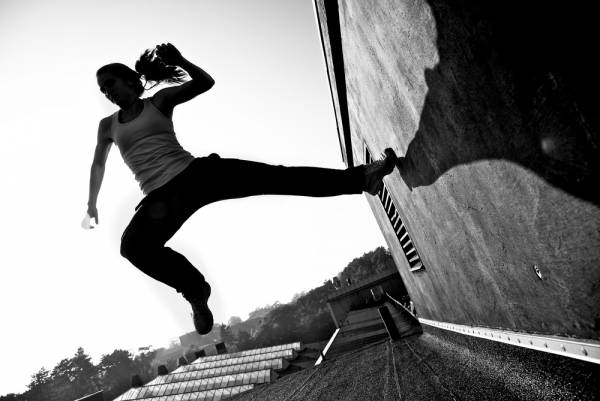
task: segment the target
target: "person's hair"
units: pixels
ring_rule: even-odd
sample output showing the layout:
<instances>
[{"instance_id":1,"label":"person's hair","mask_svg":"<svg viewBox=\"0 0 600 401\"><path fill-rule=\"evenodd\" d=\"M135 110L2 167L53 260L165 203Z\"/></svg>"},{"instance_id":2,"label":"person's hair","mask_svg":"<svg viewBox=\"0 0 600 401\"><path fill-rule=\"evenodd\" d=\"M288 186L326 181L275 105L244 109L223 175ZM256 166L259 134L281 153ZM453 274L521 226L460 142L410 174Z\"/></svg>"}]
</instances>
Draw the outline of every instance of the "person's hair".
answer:
<instances>
[{"instance_id":1,"label":"person's hair","mask_svg":"<svg viewBox=\"0 0 600 401\"><path fill-rule=\"evenodd\" d=\"M156 49L147 49L140 57L135 64L135 71L124 64L120 63L113 63L105 65L97 70L96 75L97 76L103 73L111 73L132 84L132 87L138 96L141 96L145 90L149 90L162 82L173 83L181 83L186 81L186 74L183 70L176 66L167 65L155 55ZM154 82L148 87L145 85Z\"/></svg>"}]
</instances>

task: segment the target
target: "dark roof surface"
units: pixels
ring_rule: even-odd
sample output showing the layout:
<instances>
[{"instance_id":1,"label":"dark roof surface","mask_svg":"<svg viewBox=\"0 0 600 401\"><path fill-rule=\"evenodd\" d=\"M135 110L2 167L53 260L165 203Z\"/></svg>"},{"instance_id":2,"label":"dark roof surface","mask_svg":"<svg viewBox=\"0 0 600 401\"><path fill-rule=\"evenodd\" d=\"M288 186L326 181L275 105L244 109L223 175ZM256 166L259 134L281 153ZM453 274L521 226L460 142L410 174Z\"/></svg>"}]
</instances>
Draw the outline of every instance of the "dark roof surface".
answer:
<instances>
[{"instance_id":1,"label":"dark roof surface","mask_svg":"<svg viewBox=\"0 0 600 401\"><path fill-rule=\"evenodd\" d=\"M600 392L600 376L599 365L456 333L431 327L423 327L425 333L392 342L386 339L336 356L315 367L284 377L272 385L260 387L231 399L235 401L316 401L341 400L346 401L441 400L593 400Z\"/></svg>"}]
</instances>

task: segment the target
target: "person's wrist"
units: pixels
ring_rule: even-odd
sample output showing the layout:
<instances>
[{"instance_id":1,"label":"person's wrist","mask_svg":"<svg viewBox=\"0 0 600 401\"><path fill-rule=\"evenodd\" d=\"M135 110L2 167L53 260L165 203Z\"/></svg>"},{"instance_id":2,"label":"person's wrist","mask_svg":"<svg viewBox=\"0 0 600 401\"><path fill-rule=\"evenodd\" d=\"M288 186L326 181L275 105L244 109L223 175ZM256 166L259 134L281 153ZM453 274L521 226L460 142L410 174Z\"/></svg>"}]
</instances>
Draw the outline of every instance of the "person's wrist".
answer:
<instances>
[{"instance_id":1,"label":"person's wrist","mask_svg":"<svg viewBox=\"0 0 600 401\"><path fill-rule=\"evenodd\" d=\"M182 56L180 56L176 61L176 65L183 68L186 63L190 63Z\"/></svg>"}]
</instances>

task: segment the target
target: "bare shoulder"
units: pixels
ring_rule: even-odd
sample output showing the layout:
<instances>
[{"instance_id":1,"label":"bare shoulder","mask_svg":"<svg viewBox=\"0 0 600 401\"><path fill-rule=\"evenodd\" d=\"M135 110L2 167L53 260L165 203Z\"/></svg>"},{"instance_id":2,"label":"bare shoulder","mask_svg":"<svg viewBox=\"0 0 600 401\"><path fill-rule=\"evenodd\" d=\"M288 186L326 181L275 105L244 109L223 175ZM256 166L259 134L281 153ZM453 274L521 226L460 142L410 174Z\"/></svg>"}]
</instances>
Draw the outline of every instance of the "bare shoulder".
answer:
<instances>
[{"instance_id":1,"label":"bare shoulder","mask_svg":"<svg viewBox=\"0 0 600 401\"><path fill-rule=\"evenodd\" d=\"M100 141L104 141L108 140L112 141L111 133L112 127L112 115L110 115L100 120L99 126L98 129L98 140Z\"/></svg>"},{"instance_id":2,"label":"bare shoulder","mask_svg":"<svg viewBox=\"0 0 600 401\"><path fill-rule=\"evenodd\" d=\"M109 115L109 116L102 118L99 125L100 127L106 129L111 127L112 123L113 115Z\"/></svg>"}]
</instances>

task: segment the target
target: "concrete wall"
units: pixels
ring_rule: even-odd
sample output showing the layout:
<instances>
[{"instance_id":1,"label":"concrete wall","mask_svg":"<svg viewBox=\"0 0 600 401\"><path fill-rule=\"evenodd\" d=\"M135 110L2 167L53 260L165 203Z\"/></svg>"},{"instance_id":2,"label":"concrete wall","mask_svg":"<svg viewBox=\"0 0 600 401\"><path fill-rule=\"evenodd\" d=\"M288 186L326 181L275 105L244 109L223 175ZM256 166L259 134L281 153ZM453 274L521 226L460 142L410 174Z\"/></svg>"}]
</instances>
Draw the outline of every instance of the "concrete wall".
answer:
<instances>
[{"instance_id":1,"label":"concrete wall","mask_svg":"<svg viewBox=\"0 0 600 401\"><path fill-rule=\"evenodd\" d=\"M594 13L580 5L553 9L551 4L529 1L530 10L510 1L339 0L338 11L350 126L351 144L356 165L365 161L364 145L376 156L389 146L405 157L399 169L385 181L426 267L425 271L411 273L387 218L376 196L367 198L392 251L402 277L421 317L449 322L600 339L600 198L596 189L600 179L600 144L597 103L599 69L592 61ZM323 14L327 0L316 0L316 11ZM321 25L335 17L319 16ZM541 271L542 279L535 274L534 265Z\"/></svg>"}]
</instances>

